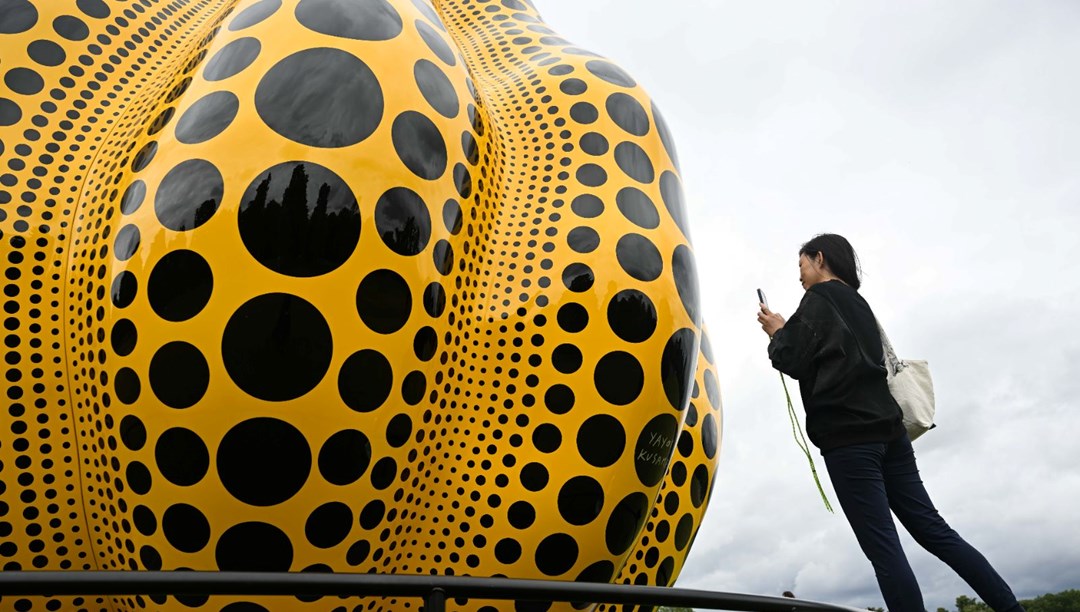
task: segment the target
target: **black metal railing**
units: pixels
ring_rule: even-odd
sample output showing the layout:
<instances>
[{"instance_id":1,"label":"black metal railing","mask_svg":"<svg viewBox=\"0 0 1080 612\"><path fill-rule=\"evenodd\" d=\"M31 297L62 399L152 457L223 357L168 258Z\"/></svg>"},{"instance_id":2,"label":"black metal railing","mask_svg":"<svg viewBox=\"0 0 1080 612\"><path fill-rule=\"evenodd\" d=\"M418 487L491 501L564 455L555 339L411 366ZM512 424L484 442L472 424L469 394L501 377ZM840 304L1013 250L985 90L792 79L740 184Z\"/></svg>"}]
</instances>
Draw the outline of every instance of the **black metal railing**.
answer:
<instances>
[{"instance_id":1,"label":"black metal railing","mask_svg":"<svg viewBox=\"0 0 1080 612\"><path fill-rule=\"evenodd\" d=\"M57 596L182 595L395 597L423 599L426 612L445 612L447 599L464 599L621 604L680 607L751 612L855 612L855 608L798 599L664 587L517 579L444 576L245 572L55 571L0 571L0 596Z\"/></svg>"}]
</instances>

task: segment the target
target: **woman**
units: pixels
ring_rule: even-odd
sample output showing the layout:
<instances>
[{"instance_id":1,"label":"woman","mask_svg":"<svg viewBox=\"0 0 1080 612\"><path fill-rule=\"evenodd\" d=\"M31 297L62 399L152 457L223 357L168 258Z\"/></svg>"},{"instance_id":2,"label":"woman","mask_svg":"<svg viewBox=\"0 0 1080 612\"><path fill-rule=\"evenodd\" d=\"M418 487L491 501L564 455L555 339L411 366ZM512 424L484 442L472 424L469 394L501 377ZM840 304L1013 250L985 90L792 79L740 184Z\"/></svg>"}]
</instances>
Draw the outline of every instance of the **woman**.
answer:
<instances>
[{"instance_id":1,"label":"woman","mask_svg":"<svg viewBox=\"0 0 1080 612\"><path fill-rule=\"evenodd\" d=\"M919 544L953 568L995 612L1023 611L1009 587L980 553L957 535L936 511L920 479L912 447L902 421L901 409L889 392L880 335L873 312L859 293L860 273L856 255L845 237L822 233L803 245L799 252L800 281L806 292L797 310L788 321L762 304L757 319L771 339L768 350L773 367L799 381L806 416L806 431L811 441L821 450L836 494L863 552L871 562L889 612L924 612L922 594L900 544L890 509Z\"/></svg>"}]
</instances>

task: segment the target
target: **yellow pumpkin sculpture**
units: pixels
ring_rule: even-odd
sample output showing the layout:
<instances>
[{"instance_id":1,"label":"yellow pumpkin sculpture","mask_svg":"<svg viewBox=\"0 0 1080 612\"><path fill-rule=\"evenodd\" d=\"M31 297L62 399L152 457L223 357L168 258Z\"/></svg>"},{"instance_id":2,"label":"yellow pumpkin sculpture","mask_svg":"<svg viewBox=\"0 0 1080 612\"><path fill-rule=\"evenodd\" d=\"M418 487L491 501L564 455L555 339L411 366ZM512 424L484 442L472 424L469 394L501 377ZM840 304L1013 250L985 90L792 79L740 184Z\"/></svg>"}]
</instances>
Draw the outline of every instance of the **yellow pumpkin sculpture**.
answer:
<instances>
[{"instance_id":1,"label":"yellow pumpkin sculpture","mask_svg":"<svg viewBox=\"0 0 1080 612\"><path fill-rule=\"evenodd\" d=\"M4 367L0 443L0 565L5 570L261 570L473 575L669 585L677 577L710 495L720 437L720 397L699 313L697 281L674 149L661 116L635 80L611 62L568 43L545 25L530 2L509 0L191 0L0 0L0 251L2 255ZM3 610L343 610L420 608L417 600L181 597L4 598ZM514 609L513 603L469 602L466 609Z\"/></svg>"}]
</instances>

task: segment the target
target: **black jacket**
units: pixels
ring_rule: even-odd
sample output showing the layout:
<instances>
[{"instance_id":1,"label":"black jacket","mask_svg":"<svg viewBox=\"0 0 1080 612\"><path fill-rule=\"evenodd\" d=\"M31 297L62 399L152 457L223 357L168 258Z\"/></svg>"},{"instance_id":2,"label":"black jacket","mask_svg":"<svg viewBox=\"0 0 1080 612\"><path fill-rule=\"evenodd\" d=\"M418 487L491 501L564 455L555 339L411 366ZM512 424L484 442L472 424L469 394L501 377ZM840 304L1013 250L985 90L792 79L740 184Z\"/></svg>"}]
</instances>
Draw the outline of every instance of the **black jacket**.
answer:
<instances>
[{"instance_id":1,"label":"black jacket","mask_svg":"<svg viewBox=\"0 0 1080 612\"><path fill-rule=\"evenodd\" d=\"M842 446L873 442L889 442L903 435L902 412L888 388L880 334L872 309L857 291L844 283L834 280L813 285L806 292L797 310L774 335L768 349L770 358L775 368L799 381L801 394L806 413L806 431L811 441L823 451Z\"/></svg>"}]
</instances>

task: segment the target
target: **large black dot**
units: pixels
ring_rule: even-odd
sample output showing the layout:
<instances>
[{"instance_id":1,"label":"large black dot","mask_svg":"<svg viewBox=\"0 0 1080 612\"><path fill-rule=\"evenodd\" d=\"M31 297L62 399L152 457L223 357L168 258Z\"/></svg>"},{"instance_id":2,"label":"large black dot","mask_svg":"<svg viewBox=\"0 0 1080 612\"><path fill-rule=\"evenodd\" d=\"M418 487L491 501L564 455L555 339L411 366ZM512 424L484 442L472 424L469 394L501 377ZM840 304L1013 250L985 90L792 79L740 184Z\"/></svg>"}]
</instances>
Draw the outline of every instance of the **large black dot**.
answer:
<instances>
[{"instance_id":1,"label":"large black dot","mask_svg":"<svg viewBox=\"0 0 1080 612\"><path fill-rule=\"evenodd\" d=\"M210 162L200 159L191 159L182 162L170 170L161 181L156 194L154 204L156 216L163 226L174 231L182 231L194 229L206 223L214 214L220 205L224 191L224 181L218 169Z\"/></svg>"},{"instance_id":2,"label":"large black dot","mask_svg":"<svg viewBox=\"0 0 1080 612\"><path fill-rule=\"evenodd\" d=\"M342 542L348 535L351 529L353 518L352 510L346 504L339 502L328 502L315 509L309 516L305 524L305 534L309 542L317 548L330 548Z\"/></svg>"},{"instance_id":3,"label":"large black dot","mask_svg":"<svg viewBox=\"0 0 1080 612\"><path fill-rule=\"evenodd\" d=\"M210 266L203 257L194 251L181 249L167 254L158 261L151 272L147 286L147 297L154 312L163 319L176 322L189 319L198 314L209 301L213 287L213 276Z\"/></svg>"},{"instance_id":4,"label":"large black dot","mask_svg":"<svg viewBox=\"0 0 1080 612\"><path fill-rule=\"evenodd\" d=\"M545 405L549 411L555 414L564 414L573 408L575 401L575 396L571 388L562 384L556 384L549 388L545 393Z\"/></svg>"},{"instance_id":5,"label":"large black dot","mask_svg":"<svg viewBox=\"0 0 1080 612\"><path fill-rule=\"evenodd\" d=\"M454 118L460 111L460 104L458 96L445 72L435 64L425 59L421 59L414 65L414 77L419 88L426 101L440 114L448 118Z\"/></svg>"},{"instance_id":6,"label":"large black dot","mask_svg":"<svg viewBox=\"0 0 1080 612\"><path fill-rule=\"evenodd\" d=\"M656 207L648 196L639 189L632 187L627 187L620 190L616 197L617 206L624 216L633 223L645 229L654 229L658 227L660 218Z\"/></svg>"},{"instance_id":7,"label":"large black dot","mask_svg":"<svg viewBox=\"0 0 1080 612\"><path fill-rule=\"evenodd\" d=\"M209 81L216 81L223 80L237 74L249 66L257 57L261 50L261 43L255 37L244 37L230 42L213 56L207 64L203 72L204 78Z\"/></svg>"},{"instance_id":8,"label":"large black dot","mask_svg":"<svg viewBox=\"0 0 1080 612\"><path fill-rule=\"evenodd\" d=\"M627 73L617 66L609 62L601 60L591 60L586 63L586 67L591 73L605 81L617 85L625 87L632 87L636 86L636 82Z\"/></svg>"},{"instance_id":9,"label":"large black dot","mask_svg":"<svg viewBox=\"0 0 1080 612\"><path fill-rule=\"evenodd\" d=\"M18 67L10 70L4 75L4 82L10 90L23 95L32 95L41 91L44 86L44 79L36 72L28 68Z\"/></svg>"},{"instance_id":10,"label":"large black dot","mask_svg":"<svg viewBox=\"0 0 1080 612\"><path fill-rule=\"evenodd\" d=\"M708 497L709 488L711 483L706 465L700 464L695 469L691 477L690 496L691 502L695 508L700 508Z\"/></svg>"},{"instance_id":11,"label":"large black dot","mask_svg":"<svg viewBox=\"0 0 1080 612\"><path fill-rule=\"evenodd\" d=\"M136 505L132 511L132 521L137 531L143 535L148 536L153 535L157 529L157 519L153 512L147 507L143 505Z\"/></svg>"},{"instance_id":12,"label":"large black dot","mask_svg":"<svg viewBox=\"0 0 1080 612\"><path fill-rule=\"evenodd\" d=\"M652 281L657 279L663 271L663 260L658 249L649 239L642 235L634 233L629 233L620 238L616 245L616 257L620 265L626 273L637 280L646 281Z\"/></svg>"},{"instance_id":13,"label":"large black dot","mask_svg":"<svg viewBox=\"0 0 1080 612\"><path fill-rule=\"evenodd\" d=\"M255 102L257 112L272 130L289 139L312 147L342 147L355 144L369 137L381 122L384 106L383 94L377 77L365 63L349 53L332 48L316 48L297 52L279 61L263 77L256 89Z\"/></svg>"},{"instance_id":14,"label":"large black dot","mask_svg":"<svg viewBox=\"0 0 1080 612\"><path fill-rule=\"evenodd\" d=\"M370 463L372 448L369 440L363 432L356 430L344 430L334 433L323 445L318 456L318 466L320 474L329 483L340 486L348 485L358 480L362 477Z\"/></svg>"},{"instance_id":15,"label":"large black dot","mask_svg":"<svg viewBox=\"0 0 1080 612\"><path fill-rule=\"evenodd\" d=\"M392 333L403 327L411 314L412 298L408 282L393 270L381 269L372 272L363 279L358 287L356 295L356 307L361 319L369 329L382 334Z\"/></svg>"},{"instance_id":16,"label":"large black dot","mask_svg":"<svg viewBox=\"0 0 1080 612\"><path fill-rule=\"evenodd\" d=\"M582 80L577 78L570 78L560 82L560 90L567 95L579 95L585 92L588 88L587 84Z\"/></svg>"},{"instance_id":17,"label":"large black dot","mask_svg":"<svg viewBox=\"0 0 1080 612\"><path fill-rule=\"evenodd\" d=\"M550 453L555 451L561 446L562 440L562 433L558 427L549 423L544 423L537 426L532 435L532 441L537 450L546 453Z\"/></svg>"},{"instance_id":18,"label":"large black dot","mask_svg":"<svg viewBox=\"0 0 1080 612\"><path fill-rule=\"evenodd\" d=\"M385 503L378 499L376 499L367 503L361 511L358 522L362 528L369 530L376 528L382 521L385 515L386 510Z\"/></svg>"},{"instance_id":19,"label":"large black dot","mask_svg":"<svg viewBox=\"0 0 1080 612\"><path fill-rule=\"evenodd\" d=\"M456 64L456 60L453 51L440 34L433 28L424 22L417 20L415 23L417 30L426 44L438 58L448 65L452 66Z\"/></svg>"},{"instance_id":20,"label":"large black dot","mask_svg":"<svg viewBox=\"0 0 1080 612\"><path fill-rule=\"evenodd\" d=\"M570 570L577 561L579 550L576 540L570 535L562 533L557 533L546 537L538 545L535 555L536 567L544 574L548 576L559 576Z\"/></svg>"},{"instance_id":21,"label":"large black dot","mask_svg":"<svg viewBox=\"0 0 1080 612\"><path fill-rule=\"evenodd\" d=\"M647 153L636 143L628 142L623 142L615 147L614 154L616 164L631 178L641 183L652 183L656 177L654 167Z\"/></svg>"},{"instance_id":22,"label":"large black dot","mask_svg":"<svg viewBox=\"0 0 1080 612\"><path fill-rule=\"evenodd\" d=\"M638 360L632 354L622 351L613 351L603 356L598 362L594 372L594 383L601 397L610 403L617 405L626 405L635 400L641 393L644 382L644 372Z\"/></svg>"},{"instance_id":23,"label":"large black dot","mask_svg":"<svg viewBox=\"0 0 1080 612\"><path fill-rule=\"evenodd\" d=\"M141 450L145 444L147 437L147 432L144 424L137 416L128 414L121 419L119 429L121 440L126 448L133 451Z\"/></svg>"},{"instance_id":24,"label":"large black dot","mask_svg":"<svg viewBox=\"0 0 1080 612\"><path fill-rule=\"evenodd\" d=\"M595 156L599 156L605 154L609 149L609 144L605 136L596 132L590 132L583 135L579 142L582 150L588 154Z\"/></svg>"},{"instance_id":25,"label":"large black dot","mask_svg":"<svg viewBox=\"0 0 1080 612\"><path fill-rule=\"evenodd\" d=\"M231 379L245 392L260 399L271 401L286 401L300 397L312 390L322 379L329 367L333 345L330 329L323 316L315 306L300 297L282 293L270 293L253 298L237 309L226 324L222 341L223 363Z\"/></svg>"},{"instance_id":26,"label":"large black dot","mask_svg":"<svg viewBox=\"0 0 1080 612\"><path fill-rule=\"evenodd\" d=\"M593 285L595 278L592 270L588 265L581 263L572 263L563 270L562 279L565 286L571 291L578 293L588 291Z\"/></svg>"},{"instance_id":27,"label":"large black dot","mask_svg":"<svg viewBox=\"0 0 1080 612\"><path fill-rule=\"evenodd\" d=\"M520 558L522 550L520 543L516 540L512 538L504 538L496 543L494 550L495 557L501 564L511 564L515 562Z\"/></svg>"},{"instance_id":28,"label":"large black dot","mask_svg":"<svg viewBox=\"0 0 1080 612\"><path fill-rule=\"evenodd\" d=\"M436 180L444 174L447 166L447 149L445 141L435 124L426 116L415 111L405 111L394 120L391 135L394 148L398 156L407 168L417 176L427 180Z\"/></svg>"},{"instance_id":29,"label":"large black dot","mask_svg":"<svg viewBox=\"0 0 1080 612\"><path fill-rule=\"evenodd\" d=\"M548 484L550 477L548 469L542 463L536 462L525 464L520 473L521 484L527 491L537 492L543 490Z\"/></svg>"},{"instance_id":30,"label":"large black dot","mask_svg":"<svg viewBox=\"0 0 1080 612\"><path fill-rule=\"evenodd\" d=\"M89 29L85 22L76 17L64 15L56 18L53 22L54 31L62 37L68 40L77 41L85 40L89 35Z\"/></svg>"},{"instance_id":31,"label":"large black dot","mask_svg":"<svg viewBox=\"0 0 1080 612\"><path fill-rule=\"evenodd\" d=\"M581 331L588 325L589 315L585 307L577 303L569 302L561 306L557 314L557 320L560 328L570 333L576 333Z\"/></svg>"},{"instance_id":32,"label":"large black dot","mask_svg":"<svg viewBox=\"0 0 1080 612\"><path fill-rule=\"evenodd\" d=\"M125 308L133 302L137 293L138 285L137 277L129 271L124 270L114 278L110 291L110 295L114 306L118 308Z\"/></svg>"},{"instance_id":33,"label":"large black dot","mask_svg":"<svg viewBox=\"0 0 1080 612\"><path fill-rule=\"evenodd\" d=\"M36 24L38 19L38 12L34 5L27 0L0 0L0 21L0 34L17 34L28 30Z\"/></svg>"},{"instance_id":34,"label":"large black dot","mask_svg":"<svg viewBox=\"0 0 1080 612\"><path fill-rule=\"evenodd\" d=\"M110 336L110 340L113 351L120 356L125 356L130 354L135 348L137 341L137 329L131 320L123 318L117 320L114 324Z\"/></svg>"},{"instance_id":35,"label":"large black dot","mask_svg":"<svg viewBox=\"0 0 1080 612\"><path fill-rule=\"evenodd\" d=\"M125 479L132 492L141 495L145 494L151 489L153 479L150 471L144 464L138 461L132 461L128 465L125 471Z\"/></svg>"},{"instance_id":36,"label":"large black dot","mask_svg":"<svg viewBox=\"0 0 1080 612\"><path fill-rule=\"evenodd\" d=\"M619 92L609 96L606 102L606 108L613 121L622 129L635 136L644 136L649 132L650 122L647 113L638 101L632 96Z\"/></svg>"},{"instance_id":37,"label":"large black dot","mask_svg":"<svg viewBox=\"0 0 1080 612\"><path fill-rule=\"evenodd\" d=\"M346 359L339 373L338 382L339 395L349 408L361 412L370 412L380 407L388 398L393 387L393 374L391 364L382 353L371 349L365 349L357 352Z\"/></svg>"},{"instance_id":38,"label":"large black dot","mask_svg":"<svg viewBox=\"0 0 1080 612\"><path fill-rule=\"evenodd\" d=\"M595 520L603 509L604 497L603 489L599 482L588 476L576 476L567 481L560 489L557 500L557 504L561 517L572 525L585 525Z\"/></svg>"},{"instance_id":39,"label":"large black dot","mask_svg":"<svg viewBox=\"0 0 1080 612\"><path fill-rule=\"evenodd\" d=\"M117 233L114 243L113 253L116 258L121 261L125 261L131 258L138 249L141 241L140 233L138 227L133 224L129 224L122 227Z\"/></svg>"},{"instance_id":40,"label":"large black dot","mask_svg":"<svg viewBox=\"0 0 1080 612\"><path fill-rule=\"evenodd\" d=\"M222 534L216 545L215 556L219 571L241 571L284 572L289 570L293 559L293 546L288 536L277 527L266 523L253 521L238 524L231 527Z\"/></svg>"},{"instance_id":41,"label":"large black dot","mask_svg":"<svg viewBox=\"0 0 1080 612\"><path fill-rule=\"evenodd\" d=\"M211 533L209 522L206 517L197 507L184 503L179 503L171 506L163 513L161 527L167 541L177 550L187 553L194 553L203 549L209 542Z\"/></svg>"},{"instance_id":42,"label":"large black dot","mask_svg":"<svg viewBox=\"0 0 1080 612\"><path fill-rule=\"evenodd\" d=\"M123 403L129 405L133 404L139 398L141 391L141 382L136 372L129 367L122 367L117 373L114 379L114 388L117 398Z\"/></svg>"},{"instance_id":43,"label":"large black dot","mask_svg":"<svg viewBox=\"0 0 1080 612\"><path fill-rule=\"evenodd\" d=\"M616 506L609 517L605 532L606 545L610 553L617 556L624 554L634 543L649 514L649 498L641 492L634 492L623 498Z\"/></svg>"},{"instance_id":44,"label":"large black dot","mask_svg":"<svg viewBox=\"0 0 1080 612\"><path fill-rule=\"evenodd\" d=\"M689 238L690 236L686 220L686 214L681 183L677 175L670 171L665 171L660 178L661 195L665 206L675 222L685 236Z\"/></svg>"},{"instance_id":45,"label":"large black dot","mask_svg":"<svg viewBox=\"0 0 1080 612\"><path fill-rule=\"evenodd\" d=\"M270 506L282 503L292 497L301 489L308 478L312 462L311 451L302 433L294 426L277 418L259 417L241 422L230 429L222 439L218 447L216 463L219 476L223 486L237 499L253 506Z\"/></svg>"},{"instance_id":46,"label":"large black dot","mask_svg":"<svg viewBox=\"0 0 1080 612\"><path fill-rule=\"evenodd\" d=\"M419 254L427 245L431 235L431 218L426 204L417 193L407 187L395 187L383 194L379 199L375 208L375 220L377 232L387 246L397 254L409 256Z\"/></svg>"},{"instance_id":47,"label":"large black dot","mask_svg":"<svg viewBox=\"0 0 1080 612\"><path fill-rule=\"evenodd\" d=\"M568 246L574 251L580 253L588 253L593 251L600 245L600 237L594 228L583 226L572 229L568 234L567 239Z\"/></svg>"},{"instance_id":48,"label":"large black dot","mask_svg":"<svg viewBox=\"0 0 1080 612\"><path fill-rule=\"evenodd\" d=\"M130 184L126 189L121 199L120 208L122 214L129 215L136 211L142 204L145 198L146 192L146 185L143 180L137 179Z\"/></svg>"},{"instance_id":49,"label":"large black dot","mask_svg":"<svg viewBox=\"0 0 1080 612\"><path fill-rule=\"evenodd\" d=\"M648 422L639 435L634 449L635 470L639 480L643 485L650 487L659 484L667 470L679 433L679 422L674 416L667 414L660 414Z\"/></svg>"},{"instance_id":50,"label":"large black dot","mask_svg":"<svg viewBox=\"0 0 1080 612\"><path fill-rule=\"evenodd\" d=\"M653 116L657 126L657 130L665 149L675 168L678 169L679 165L678 156L670 130L663 116L654 101L651 106Z\"/></svg>"},{"instance_id":51,"label":"large black dot","mask_svg":"<svg viewBox=\"0 0 1080 612\"><path fill-rule=\"evenodd\" d=\"M301 0L295 11L296 18L304 26L319 33L344 38L368 41L385 41L395 37L402 32L402 21L400 16L387 0L366 0L359 2L352 0Z\"/></svg>"},{"instance_id":52,"label":"large black dot","mask_svg":"<svg viewBox=\"0 0 1080 612\"><path fill-rule=\"evenodd\" d=\"M0 126L8 126L13 125L21 119L22 115L22 111L18 105L13 101L5 98L0 98Z\"/></svg>"},{"instance_id":53,"label":"large black dot","mask_svg":"<svg viewBox=\"0 0 1080 612\"><path fill-rule=\"evenodd\" d=\"M209 368L205 356L193 345L183 341L175 341L162 346L151 359L149 370L149 383L156 397L167 406L180 409L195 405L205 395L209 382Z\"/></svg>"},{"instance_id":54,"label":"large black dot","mask_svg":"<svg viewBox=\"0 0 1080 612\"><path fill-rule=\"evenodd\" d=\"M234 93L226 91L219 91L208 94L194 103L181 117L175 129L177 141L187 144L196 144L210 139L224 131L233 121L239 109L239 100Z\"/></svg>"},{"instance_id":55,"label":"large black dot","mask_svg":"<svg viewBox=\"0 0 1080 612\"><path fill-rule=\"evenodd\" d=\"M613 465L622 455L625 448L626 438L625 431L619 420L612 416L604 414L590 416L579 428L576 438L578 452L587 463L593 466L602 468Z\"/></svg>"},{"instance_id":56,"label":"large black dot","mask_svg":"<svg viewBox=\"0 0 1080 612\"><path fill-rule=\"evenodd\" d=\"M679 245L675 250L672 257L672 272L677 290L686 311L695 327L700 325L699 301L698 284L695 264L692 252L684 245Z\"/></svg>"},{"instance_id":57,"label":"large black dot","mask_svg":"<svg viewBox=\"0 0 1080 612\"><path fill-rule=\"evenodd\" d=\"M582 124L590 124L598 120L599 114L595 106L587 102L578 102L571 106L570 111L571 118L575 121Z\"/></svg>"},{"instance_id":58,"label":"large black dot","mask_svg":"<svg viewBox=\"0 0 1080 612\"><path fill-rule=\"evenodd\" d=\"M561 344L554 349L551 360L553 366L558 371L565 374L569 374L577 371L582 364L583 358L581 351L578 347L572 344Z\"/></svg>"},{"instance_id":59,"label":"large black dot","mask_svg":"<svg viewBox=\"0 0 1080 612\"><path fill-rule=\"evenodd\" d=\"M392 484L397 475L397 465L395 460L391 457L383 457L372 467L370 478L373 487L378 490L384 490Z\"/></svg>"},{"instance_id":60,"label":"large black dot","mask_svg":"<svg viewBox=\"0 0 1080 612\"><path fill-rule=\"evenodd\" d=\"M576 215L586 218L594 218L603 213L604 209L603 201L597 196L590 194L583 194L575 198L571 203L571 208Z\"/></svg>"},{"instance_id":61,"label":"large black dot","mask_svg":"<svg viewBox=\"0 0 1080 612\"><path fill-rule=\"evenodd\" d=\"M445 309L446 295L442 285L437 282L431 282L426 286L422 300L425 311L428 315L434 318L440 317Z\"/></svg>"},{"instance_id":62,"label":"large black dot","mask_svg":"<svg viewBox=\"0 0 1080 612\"><path fill-rule=\"evenodd\" d=\"M608 323L617 336L628 342L642 342L651 337L657 326L657 312L652 300L645 294L635 289L627 289L616 294L609 303L607 311Z\"/></svg>"},{"instance_id":63,"label":"large black dot","mask_svg":"<svg viewBox=\"0 0 1080 612\"><path fill-rule=\"evenodd\" d=\"M29 44L27 48L27 53L31 59L39 64L46 66L58 66L63 63L66 58L66 54L63 48L58 44L49 40L38 40Z\"/></svg>"},{"instance_id":64,"label":"large black dot","mask_svg":"<svg viewBox=\"0 0 1080 612\"><path fill-rule=\"evenodd\" d=\"M606 183L608 177L606 172L603 167L597 164L587 163L578 168L576 175L577 180L582 184L589 187L598 187Z\"/></svg>"},{"instance_id":65,"label":"large black dot","mask_svg":"<svg viewBox=\"0 0 1080 612\"><path fill-rule=\"evenodd\" d=\"M507 511L507 518L509 523L516 529L522 530L528 528L534 523L536 516L536 512L533 506L527 502L523 501L518 501L511 504Z\"/></svg>"},{"instance_id":66,"label":"large black dot","mask_svg":"<svg viewBox=\"0 0 1080 612\"><path fill-rule=\"evenodd\" d=\"M76 5L84 14L92 18L101 19L108 17L111 12L107 4L102 0L77 0Z\"/></svg>"},{"instance_id":67,"label":"large black dot","mask_svg":"<svg viewBox=\"0 0 1080 612\"><path fill-rule=\"evenodd\" d=\"M387 426L386 433L386 439L388 444L392 447L399 448L405 445L409 440L412 430L412 421L408 414L400 413L392 418Z\"/></svg>"},{"instance_id":68,"label":"large black dot","mask_svg":"<svg viewBox=\"0 0 1080 612\"><path fill-rule=\"evenodd\" d=\"M717 422L712 413L708 413L702 420L701 433L701 442L703 451L708 459L715 457L719 441L719 431Z\"/></svg>"},{"instance_id":69,"label":"large black dot","mask_svg":"<svg viewBox=\"0 0 1080 612\"><path fill-rule=\"evenodd\" d=\"M676 331L668 340L663 351L660 366L660 376L666 396L671 406L676 410L681 411L687 407L689 401L697 359L696 335L692 329L683 328Z\"/></svg>"},{"instance_id":70,"label":"large black dot","mask_svg":"<svg viewBox=\"0 0 1080 612\"><path fill-rule=\"evenodd\" d=\"M230 24L228 29L232 31L237 31L254 25L264 20L280 8L281 4L281 0L260 0L242 11L234 17Z\"/></svg>"},{"instance_id":71,"label":"large black dot","mask_svg":"<svg viewBox=\"0 0 1080 612\"><path fill-rule=\"evenodd\" d=\"M240 234L245 246L255 259L273 271L290 276L309 277L325 274L341 266L355 251L361 232L361 216L357 200L349 185L334 172L321 165L306 161L292 161L274 165L260 174L247 188L241 200L238 219Z\"/></svg>"},{"instance_id":72,"label":"large black dot","mask_svg":"<svg viewBox=\"0 0 1080 612\"><path fill-rule=\"evenodd\" d=\"M155 459L159 472L170 482L179 486L191 486L201 481L208 472L210 458L207 446L200 436L192 430L181 427L174 427L164 431L155 444Z\"/></svg>"}]
</instances>

